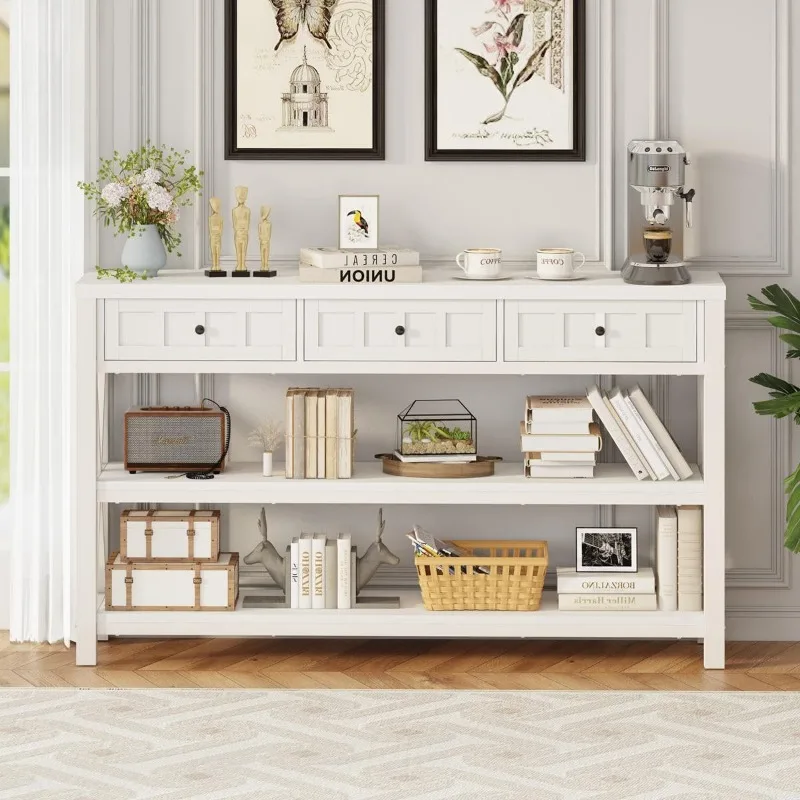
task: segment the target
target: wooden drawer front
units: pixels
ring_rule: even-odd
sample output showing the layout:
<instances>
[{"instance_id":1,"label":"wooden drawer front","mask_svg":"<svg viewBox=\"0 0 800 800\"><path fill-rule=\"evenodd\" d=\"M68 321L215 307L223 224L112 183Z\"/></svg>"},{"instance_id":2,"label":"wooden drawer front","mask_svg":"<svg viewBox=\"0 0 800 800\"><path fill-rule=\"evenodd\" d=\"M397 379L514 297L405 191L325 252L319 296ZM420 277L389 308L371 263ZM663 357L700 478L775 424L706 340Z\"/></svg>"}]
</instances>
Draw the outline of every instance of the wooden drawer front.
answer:
<instances>
[{"instance_id":1,"label":"wooden drawer front","mask_svg":"<svg viewBox=\"0 0 800 800\"><path fill-rule=\"evenodd\" d=\"M194 301L107 300L105 306L105 357L106 361L123 360L253 361L296 361L296 301L265 300L251 301Z\"/></svg>"},{"instance_id":2,"label":"wooden drawer front","mask_svg":"<svg viewBox=\"0 0 800 800\"><path fill-rule=\"evenodd\" d=\"M386 361L403 362L426 361L495 361L497 348L496 305L494 301L305 301L305 360L310 361Z\"/></svg>"},{"instance_id":3,"label":"wooden drawer front","mask_svg":"<svg viewBox=\"0 0 800 800\"><path fill-rule=\"evenodd\" d=\"M505 330L506 361L510 361L667 362L692 362L697 360L697 304L693 302L666 302L524 301L506 303Z\"/></svg>"}]
</instances>

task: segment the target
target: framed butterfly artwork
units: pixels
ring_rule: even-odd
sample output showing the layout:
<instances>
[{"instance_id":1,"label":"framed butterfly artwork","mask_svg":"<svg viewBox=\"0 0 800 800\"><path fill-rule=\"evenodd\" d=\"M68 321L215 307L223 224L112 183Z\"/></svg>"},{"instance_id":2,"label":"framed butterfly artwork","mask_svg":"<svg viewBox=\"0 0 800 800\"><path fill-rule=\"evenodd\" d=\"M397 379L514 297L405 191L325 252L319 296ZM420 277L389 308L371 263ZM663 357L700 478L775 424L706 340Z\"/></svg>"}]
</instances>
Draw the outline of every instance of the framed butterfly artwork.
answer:
<instances>
[{"instance_id":1,"label":"framed butterfly artwork","mask_svg":"<svg viewBox=\"0 0 800 800\"><path fill-rule=\"evenodd\" d=\"M586 21L585 0L426 0L426 160L436 161L585 161L585 121Z\"/></svg>"},{"instance_id":2,"label":"framed butterfly artwork","mask_svg":"<svg viewBox=\"0 0 800 800\"><path fill-rule=\"evenodd\" d=\"M225 39L225 110L226 158L246 160L277 159L353 159L385 159L385 0L226 0Z\"/></svg>"}]
</instances>

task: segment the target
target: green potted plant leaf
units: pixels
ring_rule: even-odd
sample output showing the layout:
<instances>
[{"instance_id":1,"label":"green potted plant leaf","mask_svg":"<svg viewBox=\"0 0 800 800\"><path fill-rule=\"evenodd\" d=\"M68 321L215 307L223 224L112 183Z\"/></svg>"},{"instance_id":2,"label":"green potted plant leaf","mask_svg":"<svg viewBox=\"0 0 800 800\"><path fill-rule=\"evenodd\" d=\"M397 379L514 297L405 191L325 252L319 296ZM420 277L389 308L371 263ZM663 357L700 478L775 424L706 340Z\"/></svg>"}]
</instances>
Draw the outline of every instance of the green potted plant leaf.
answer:
<instances>
[{"instance_id":1,"label":"green potted plant leaf","mask_svg":"<svg viewBox=\"0 0 800 800\"><path fill-rule=\"evenodd\" d=\"M770 314L768 321L776 328L783 331L779 338L789 346L787 358L795 359L800 358L800 301L790 292L777 285L771 285L762 290L763 299L750 295L748 299L752 308ZM749 379L754 383L767 389L771 399L753 403L757 414L781 419L792 415L796 424L800 424L800 387L772 375L761 373ZM785 481L787 500L785 546L794 553L800 552L800 464Z\"/></svg>"}]
</instances>

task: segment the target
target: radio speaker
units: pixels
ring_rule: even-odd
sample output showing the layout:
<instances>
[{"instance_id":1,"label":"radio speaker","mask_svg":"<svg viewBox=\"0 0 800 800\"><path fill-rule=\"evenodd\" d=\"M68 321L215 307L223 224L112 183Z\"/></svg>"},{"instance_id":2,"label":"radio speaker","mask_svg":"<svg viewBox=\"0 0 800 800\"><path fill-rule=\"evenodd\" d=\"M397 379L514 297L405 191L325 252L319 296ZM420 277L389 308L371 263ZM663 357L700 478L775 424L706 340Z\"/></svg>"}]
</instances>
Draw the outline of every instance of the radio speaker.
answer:
<instances>
[{"instance_id":1,"label":"radio speaker","mask_svg":"<svg viewBox=\"0 0 800 800\"><path fill-rule=\"evenodd\" d=\"M225 452L226 440L226 424L224 412L202 408L151 407L126 412L124 419L124 468L132 474L141 471L164 472L207 471L220 471L225 467L220 462Z\"/></svg>"}]
</instances>

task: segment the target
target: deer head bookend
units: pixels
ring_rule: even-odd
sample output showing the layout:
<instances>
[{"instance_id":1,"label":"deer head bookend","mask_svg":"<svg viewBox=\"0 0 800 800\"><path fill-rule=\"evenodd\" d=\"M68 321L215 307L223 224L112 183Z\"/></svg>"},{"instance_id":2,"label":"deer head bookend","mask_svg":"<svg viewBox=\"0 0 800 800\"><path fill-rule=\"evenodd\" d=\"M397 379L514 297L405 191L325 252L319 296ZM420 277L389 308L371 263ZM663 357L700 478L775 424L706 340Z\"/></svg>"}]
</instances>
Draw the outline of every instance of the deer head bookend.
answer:
<instances>
[{"instance_id":1,"label":"deer head bookend","mask_svg":"<svg viewBox=\"0 0 800 800\"><path fill-rule=\"evenodd\" d=\"M378 523L376 541L371 544L364 554L357 560L356 573L356 588L359 593L369 582L375 574L381 564L397 565L400 559L390 551L382 541L385 525L381 508L378 513Z\"/></svg>"},{"instance_id":2,"label":"deer head bookend","mask_svg":"<svg viewBox=\"0 0 800 800\"><path fill-rule=\"evenodd\" d=\"M285 592L287 588L285 572L284 557L280 556L274 546L268 539L268 531L265 510L262 506L258 525L262 540L244 559L244 563L248 565L262 564L277 586Z\"/></svg>"}]
</instances>

